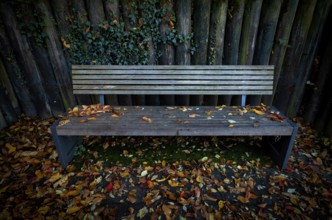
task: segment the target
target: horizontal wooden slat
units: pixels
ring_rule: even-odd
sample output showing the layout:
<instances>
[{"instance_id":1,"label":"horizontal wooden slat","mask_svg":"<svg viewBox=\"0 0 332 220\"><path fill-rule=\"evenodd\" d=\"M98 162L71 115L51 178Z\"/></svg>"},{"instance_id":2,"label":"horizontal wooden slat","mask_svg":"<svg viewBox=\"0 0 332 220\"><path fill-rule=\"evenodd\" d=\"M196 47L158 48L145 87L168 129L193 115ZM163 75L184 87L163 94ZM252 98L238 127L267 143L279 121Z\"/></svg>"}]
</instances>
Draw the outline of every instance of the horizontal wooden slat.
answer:
<instances>
[{"instance_id":1,"label":"horizontal wooden slat","mask_svg":"<svg viewBox=\"0 0 332 220\"><path fill-rule=\"evenodd\" d=\"M273 85L273 81L271 80L256 80L252 81L239 79L240 80L114 80L104 79L106 80L92 79L85 80L79 79L78 79L73 80L73 81L75 85L92 85L96 84L103 85L136 85L140 84L145 85L174 85L172 84L181 85Z\"/></svg>"},{"instance_id":2,"label":"horizontal wooden slat","mask_svg":"<svg viewBox=\"0 0 332 220\"><path fill-rule=\"evenodd\" d=\"M250 85L242 86L234 86L228 85L224 86L212 85L199 86L199 85L194 86L172 85L73 85L74 90L81 90L79 89L86 90L104 90L108 89L121 90L143 90L147 91L152 90L170 90L175 91L180 90L178 91L189 90L209 91L214 90L224 91L235 90L235 91L242 90L268 90L272 87L267 85L263 86Z\"/></svg>"},{"instance_id":3,"label":"horizontal wooden slat","mask_svg":"<svg viewBox=\"0 0 332 220\"><path fill-rule=\"evenodd\" d=\"M213 75L273 75L273 70L222 70L218 69L208 70L176 70L172 69L164 70L134 70L130 69L118 70L110 69L104 70L92 69L88 70L84 69L85 70L74 70L72 71L73 75L108 75L120 75L124 74L135 75L142 75L140 74L148 75L152 75L156 74L161 75L204 75L206 74Z\"/></svg>"},{"instance_id":4,"label":"horizontal wooden slat","mask_svg":"<svg viewBox=\"0 0 332 220\"><path fill-rule=\"evenodd\" d=\"M147 90L136 91L132 90L111 90L107 89L109 90L73 90L74 95L75 94L100 94L98 95L106 94L104 95L113 94L119 94L119 95L123 94L132 95L132 94L139 95L272 95L274 91L270 90L258 90L253 91L249 90L240 90L238 91L234 90L228 91L222 90L224 91L218 90L212 91L200 90L202 91L196 90L187 90L179 91L181 90L176 91L154 90L145 91Z\"/></svg>"},{"instance_id":5,"label":"horizontal wooden slat","mask_svg":"<svg viewBox=\"0 0 332 220\"><path fill-rule=\"evenodd\" d=\"M218 65L151 65L137 65L139 66L133 65L72 65L72 70L83 69L119 69L119 70L123 69L127 70L128 69L159 69L157 70L164 69L175 69L182 70L180 69L189 70L193 70L197 69L208 70L218 69L231 70L242 70L240 69L249 70L264 70L268 69L273 70L275 66L271 65Z\"/></svg>"},{"instance_id":6,"label":"horizontal wooden slat","mask_svg":"<svg viewBox=\"0 0 332 220\"><path fill-rule=\"evenodd\" d=\"M158 106L145 106L144 108L126 107L122 107L116 110L124 113L117 118L111 118L112 113L102 113L96 116L96 120L80 123L79 121L87 117L71 117L69 123L65 125L56 127L59 135L131 135L139 136L146 135L152 136L185 135L191 136L214 135L220 136L241 135L245 136L258 135L290 135L294 128L286 121L280 122L272 121L265 117L268 114L260 115L250 112L241 116L235 114L239 111L230 107L220 110L210 107L203 106L186 111L182 111L178 109L169 110L164 107ZM150 124L142 119L143 116L151 118L154 121ZM228 128L230 119L236 121L233 128ZM188 117L193 114L197 114L194 118ZM229 115L231 113L234 115Z\"/></svg>"},{"instance_id":7,"label":"horizontal wooden slat","mask_svg":"<svg viewBox=\"0 0 332 220\"><path fill-rule=\"evenodd\" d=\"M221 76L209 75L208 74L204 75L161 75L157 74L155 75L93 75L92 77L84 76L73 76L73 79L82 79L82 77L85 77L85 79L111 79L132 80L140 80L138 79L154 80L154 79L158 80L162 79L165 80L169 79L170 80L178 79L193 80L273 80L273 75L263 76L252 75L236 76L229 75L225 76Z\"/></svg>"}]
</instances>

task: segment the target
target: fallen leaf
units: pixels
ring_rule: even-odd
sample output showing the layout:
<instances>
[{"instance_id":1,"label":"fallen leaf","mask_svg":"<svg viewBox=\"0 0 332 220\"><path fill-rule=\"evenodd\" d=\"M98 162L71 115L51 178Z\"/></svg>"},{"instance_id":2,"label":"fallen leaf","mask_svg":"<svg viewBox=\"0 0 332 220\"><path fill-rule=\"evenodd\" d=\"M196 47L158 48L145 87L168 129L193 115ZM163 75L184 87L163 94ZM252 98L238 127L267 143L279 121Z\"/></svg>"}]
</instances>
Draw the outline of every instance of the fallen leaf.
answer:
<instances>
[{"instance_id":1,"label":"fallen leaf","mask_svg":"<svg viewBox=\"0 0 332 220\"><path fill-rule=\"evenodd\" d=\"M145 116L141 118L144 119L142 120L149 122L147 123L152 123L154 121L150 118Z\"/></svg>"},{"instance_id":2,"label":"fallen leaf","mask_svg":"<svg viewBox=\"0 0 332 220\"><path fill-rule=\"evenodd\" d=\"M128 198L127 198L129 202L134 203L136 202L136 195L137 191L138 190L135 189L131 190L128 194Z\"/></svg>"},{"instance_id":3,"label":"fallen leaf","mask_svg":"<svg viewBox=\"0 0 332 220\"><path fill-rule=\"evenodd\" d=\"M113 184L111 181L105 189L105 192L108 193L113 189Z\"/></svg>"},{"instance_id":4,"label":"fallen leaf","mask_svg":"<svg viewBox=\"0 0 332 220\"><path fill-rule=\"evenodd\" d=\"M67 213L70 214L72 214L82 209L84 207L80 206L71 206L73 207L69 207L67 210Z\"/></svg>"},{"instance_id":5,"label":"fallen leaf","mask_svg":"<svg viewBox=\"0 0 332 220\"><path fill-rule=\"evenodd\" d=\"M266 113L264 112L256 109L252 109L252 112L256 113L258 115L262 115Z\"/></svg>"},{"instance_id":6,"label":"fallen leaf","mask_svg":"<svg viewBox=\"0 0 332 220\"><path fill-rule=\"evenodd\" d=\"M48 181L52 183L56 181L62 177L62 176L59 172L51 176L48 180Z\"/></svg>"},{"instance_id":7,"label":"fallen leaf","mask_svg":"<svg viewBox=\"0 0 332 220\"><path fill-rule=\"evenodd\" d=\"M195 118L199 116L200 115L193 113L195 114L191 114L190 113L189 118Z\"/></svg>"},{"instance_id":8,"label":"fallen leaf","mask_svg":"<svg viewBox=\"0 0 332 220\"><path fill-rule=\"evenodd\" d=\"M13 146L9 143L5 143L7 144L5 145L8 150L8 152L9 154L14 152L16 149L17 148Z\"/></svg>"}]
</instances>

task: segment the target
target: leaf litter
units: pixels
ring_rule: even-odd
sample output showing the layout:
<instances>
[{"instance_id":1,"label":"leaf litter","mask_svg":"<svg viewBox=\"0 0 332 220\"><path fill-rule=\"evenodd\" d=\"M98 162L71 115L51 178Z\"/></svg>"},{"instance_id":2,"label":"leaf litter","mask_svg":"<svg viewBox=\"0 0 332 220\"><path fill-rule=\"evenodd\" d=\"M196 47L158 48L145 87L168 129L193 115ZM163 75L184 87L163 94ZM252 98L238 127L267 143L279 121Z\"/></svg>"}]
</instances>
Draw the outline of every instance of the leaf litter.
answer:
<instances>
[{"instance_id":1,"label":"leaf litter","mask_svg":"<svg viewBox=\"0 0 332 220\"><path fill-rule=\"evenodd\" d=\"M89 218L98 219L158 219L161 215L161 219L276 219L293 218L310 219L314 218L325 219L332 215L332 179L331 140L319 136L311 129L298 122L300 129L287 169L280 171L273 162L247 151L238 153L241 143L251 143L247 147L257 151L263 151L258 138L172 137L120 137L112 138L90 137L85 138L83 145L78 147L74 161L65 169L61 168L50 133L50 126L55 119L43 120L34 118L22 117L17 123L0 131L1 163L0 197L1 201L0 219L55 219ZM86 114L90 117L101 110L85 108ZM118 154L117 158L105 157L111 152ZM231 157L227 152L240 155L238 159ZM79 110L74 109L72 114L80 114ZM263 109L257 109L255 113L260 114ZM182 111L189 110L182 107ZM101 109L107 111L111 109Z\"/></svg>"}]
</instances>

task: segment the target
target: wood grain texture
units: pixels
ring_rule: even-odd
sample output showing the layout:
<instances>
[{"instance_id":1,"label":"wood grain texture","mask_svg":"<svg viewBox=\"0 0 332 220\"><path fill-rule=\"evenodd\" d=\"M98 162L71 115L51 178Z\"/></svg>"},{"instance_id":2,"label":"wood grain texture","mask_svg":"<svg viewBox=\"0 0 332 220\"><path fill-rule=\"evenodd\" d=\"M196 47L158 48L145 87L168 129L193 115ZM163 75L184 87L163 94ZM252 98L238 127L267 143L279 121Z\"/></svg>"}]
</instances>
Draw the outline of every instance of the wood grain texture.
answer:
<instances>
[{"instance_id":1,"label":"wood grain texture","mask_svg":"<svg viewBox=\"0 0 332 220\"><path fill-rule=\"evenodd\" d=\"M273 84L273 67L269 66L262 66L256 67L250 66L224 66L220 65L210 66L199 66L195 69L190 66L181 65L169 66L84 66L86 65L79 66L75 65L73 68L73 88L75 94L129 94L174 95L185 94L198 95L253 94L272 94Z\"/></svg>"},{"instance_id":2,"label":"wood grain texture","mask_svg":"<svg viewBox=\"0 0 332 220\"><path fill-rule=\"evenodd\" d=\"M223 109L212 107L203 106L191 107L186 110L180 109L176 107L170 108L159 106L148 106L140 107L124 106L122 107L114 107L115 110L122 113L119 117L113 118L111 113L102 113L96 116L96 120L89 121L84 123L78 122L85 118L79 117L71 117L69 123L65 125L57 127L57 134L65 136L97 135L144 136L215 136L232 136L275 135L290 135L294 129L287 121L279 122L272 121L265 116L268 114L262 115L258 115L252 112L246 113L240 117L238 109L227 107ZM229 120L235 120L234 127L229 127ZM152 123L143 120L143 116L151 119Z\"/></svg>"}]
</instances>

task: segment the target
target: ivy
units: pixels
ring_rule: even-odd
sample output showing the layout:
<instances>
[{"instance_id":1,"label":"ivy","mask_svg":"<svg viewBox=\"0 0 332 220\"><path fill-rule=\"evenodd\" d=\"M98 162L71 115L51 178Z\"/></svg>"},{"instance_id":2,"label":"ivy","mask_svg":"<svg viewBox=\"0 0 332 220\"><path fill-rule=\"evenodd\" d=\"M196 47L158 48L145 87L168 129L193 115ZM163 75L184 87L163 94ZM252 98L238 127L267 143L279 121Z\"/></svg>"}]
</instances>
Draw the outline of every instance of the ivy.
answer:
<instances>
[{"instance_id":1,"label":"ivy","mask_svg":"<svg viewBox=\"0 0 332 220\"><path fill-rule=\"evenodd\" d=\"M42 19L41 12L37 9L33 7L35 3L33 0L17 0L12 2L13 6L15 9L15 14L19 25L18 26L20 30L21 33L27 37L34 40L37 45L41 47L46 47L45 38L46 40L47 35L46 30L46 26L43 20ZM27 17L30 17L27 20L26 13L32 11L31 15Z\"/></svg>"},{"instance_id":2,"label":"ivy","mask_svg":"<svg viewBox=\"0 0 332 220\"><path fill-rule=\"evenodd\" d=\"M132 14L128 15L128 22L120 21L115 18L101 22L97 28L93 28L89 21L83 22L77 17L71 18L70 33L62 38L62 42L68 52L72 64L109 64L128 65L149 64L149 55L152 50L156 52L155 59L156 63L161 54L158 50L158 45L163 44L177 45L177 44L192 40L192 35L188 36L180 36L174 27L171 27L171 30L166 36L162 37L160 31L160 25L166 10L160 7L157 0L145 0L140 2L132 1L130 3Z\"/></svg>"}]
</instances>

